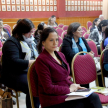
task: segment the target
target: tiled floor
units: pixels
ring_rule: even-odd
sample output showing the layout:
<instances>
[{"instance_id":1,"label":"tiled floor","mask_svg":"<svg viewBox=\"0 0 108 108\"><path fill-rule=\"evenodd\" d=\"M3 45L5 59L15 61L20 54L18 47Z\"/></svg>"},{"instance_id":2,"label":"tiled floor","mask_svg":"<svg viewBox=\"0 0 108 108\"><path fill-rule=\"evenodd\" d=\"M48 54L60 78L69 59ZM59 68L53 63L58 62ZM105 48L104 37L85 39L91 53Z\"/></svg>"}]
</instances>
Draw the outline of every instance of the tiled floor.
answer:
<instances>
[{"instance_id":1,"label":"tiled floor","mask_svg":"<svg viewBox=\"0 0 108 108\"><path fill-rule=\"evenodd\" d=\"M25 101L25 94L21 93L21 96L19 98L19 104L20 108L26 108ZM93 83L90 83L90 87L91 87L95 86L95 82L91 82ZM106 85L107 88L108 86L108 78L105 79ZM13 105L13 108L17 108L17 105ZM103 108L108 108L104 106Z\"/></svg>"}]
</instances>

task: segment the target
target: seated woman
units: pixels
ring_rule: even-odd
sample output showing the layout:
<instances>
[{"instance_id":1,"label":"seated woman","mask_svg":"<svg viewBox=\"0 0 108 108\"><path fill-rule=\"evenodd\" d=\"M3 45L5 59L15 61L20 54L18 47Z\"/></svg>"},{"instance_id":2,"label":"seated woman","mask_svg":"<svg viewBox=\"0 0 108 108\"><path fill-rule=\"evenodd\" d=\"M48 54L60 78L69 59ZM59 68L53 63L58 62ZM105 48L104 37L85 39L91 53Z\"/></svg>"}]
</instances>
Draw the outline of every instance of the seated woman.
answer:
<instances>
[{"instance_id":1,"label":"seated woman","mask_svg":"<svg viewBox=\"0 0 108 108\"><path fill-rule=\"evenodd\" d=\"M55 51L58 45L58 36L57 31L53 28L49 28L49 27L45 29L44 29L42 33L40 38L40 42L38 46L38 51L39 49L40 54L37 59L35 63L35 67L38 77L38 89L39 97L42 108L102 108L98 95L94 93L89 96L88 98L84 99L68 101L65 102L65 98L67 98L66 94L75 91L79 89L83 89L85 88L77 84L73 84L69 79L68 77L70 72L70 69L68 64L66 60L64 55L60 52ZM42 46L44 46L44 50L42 52Z\"/></svg>"},{"instance_id":2,"label":"seated woman","mask_svg":"<svg viewBox=\"0 0 108 108\"><path fill-rule=\"evenodd\" d=\"M104 34L103 33L105 30L105 28L108 24L108 20L103 20L98 24L97 28L99 29L95 29L90 33L89 38L90 39L91 39L96 43L98 51L98 54L100 54L100 44L101 42L104 38Z\"/></svg>"},{"instance_id":3,"label":"seated woman","mask_svg":"<svg viewBox=\"0 0 108 108\"><path fill-rule=\"evenodd\" d=\"M94 29L97 29L98 24L102 21L98 18L96 18L93 22L92 28L90 30L91 33Z\"/></svg>"},{"instance_id":4,"label":"seated woman","mask_svg":"<svg viewBox=\"0 0 108 108\"><path fill-rule=\"evenodd\" d=\"M54 18L50 17L48 21L48 27L56 27L57 25L55 22Z\"/></svg>"},{"instance_id":5,"label":"seated woman","mask_svg":"<svg viewBox=\"0 0 108 108\"><path fill-rule=\"evenodd\" d=\"M87 42L86 42L85 38L82 37L82 29L80 24L76 22L77 23L73 23L69 25L66 36L65 37L63 40L63 42L61 52L65 55L66 59L70 66L71 68L71 63L73 58L75 54L81 51L91 52L89 53L93 54Z\"/></svg>"},{"instance_id":6,"label":"seated woman","mask_svg":"<svg viewBox=\"0 0 108 108\"><path fill-rule=\"evenodd\" d=\"M22 92L26 94L26 104L27 108L31 108L31 106L29 94L27 78L27 74L29 66L35 61L35 58L39 55L36 55L36 50L34 46L32 47L33 40L33 36L30 35L32 35L34 26L32 22L28 19L22 19L15 27L12 32L12 37L9 38L4 44L2 49L3 53L2 58L2 71L1 75L2 81L5 85L16 90L22 91ZM35 108L39 108L39 100L38 98L34 98L35 102ZM33 59L34 57L34 60L30 60L31 58ZM32 48L33 51L30 50ZM31 44L31 48L30 47Z\"/></svg>"},{"instance_id":7,"label":"seated woman","mask_svg":"<svg viewBox=\"0 0 108 108\"><path fill-rule=\"evenodd\" d=\"M36 39L36 43L38 44L40 40L40 35L42 32L47 26L44 22L42 22L38 25L37 29L34 34L34 38Z\"/></svg>"}]
</instances>

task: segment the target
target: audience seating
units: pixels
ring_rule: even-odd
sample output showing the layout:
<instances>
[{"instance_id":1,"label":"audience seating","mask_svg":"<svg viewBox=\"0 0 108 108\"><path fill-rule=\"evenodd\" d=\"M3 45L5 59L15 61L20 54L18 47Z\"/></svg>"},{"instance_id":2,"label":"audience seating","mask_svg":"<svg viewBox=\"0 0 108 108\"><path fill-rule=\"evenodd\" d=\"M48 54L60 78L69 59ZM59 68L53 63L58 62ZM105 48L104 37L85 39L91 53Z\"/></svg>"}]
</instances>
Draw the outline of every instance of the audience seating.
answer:
<instances>
[{"instance_id":1,"label":"audience seating","mask_svg":"<svg viewBox=\"0 0 108 108\"><path fill-rule=\"evenodd\" d=\"M67 31L63 31L61 35L62 40L67 33Z\"/></svg>"},{"instance_id":2,"label":"audience seating","mask_svg":"<svg viewBox=\"0 0 108 108\"><path fill-rule=\"evenodd\" d=\"M104 77L107 77L103 75L104 68L103 64L104 54L105 51L108 50L108 49L105 49L101 52L100 61L101 71L103 84L105 87L105 82Z\"/></svg>"},{"instance_id":3,"label":"audience seating","mask_svg":"<svg viewBox=\"0 0 108 108\"><path fill-rule=\"evenodd\" d=\"M60 47L60 45L61 45L63 41L61 37L59 35L59 40L58 47Z\"/></svg>"},{"instance_id":4,"label":"audience seating","mask_svg":"<svg viewBox=\"0 0 108 108\"><path fill-rule=\"evenodd\" d=\"M87 24L87 28L89 31L89 27L92 26L92 22L90 21L88 21Z\"/></svg>"},{"instance_id":5,"label":"audience seating","mask_svg":"<svg viewBox=\"0 0 108 108\"><path fill-rule=\"evenodd\" d=\"M13 26L13 30L15 28L16 24Z\"/></svg>"},{"instance_id":6,"label":"audience seating","mask_svg":"<svg viewBox=\"0 0 108 108\"><path fill-rule=\"evenodd\" d=\"M101 41L100 46L100 51L102 52L104 49L103 45L103 41Z\"/></svg>"},{"instance_id":7,"label":"audience seating","mask_svg":"<svg viewBox=\"0 0 108 108\"><path fill-rule=\"evenodd\" d=\"M57 27L59 26L55 27L52 28L56 29L59 28Z\"/></svg>"},{"instance_id":8,"label":"audience seating","mask_svg":"<svg viewBox=\"0 0 108 108\"><path fill-rule=\"evenodd\" d=\"M91 55L87 52L80 52L78 53L77 53L74 57L72 61L72 65L71 63L72 70L73 82L77 84L87 84L94 81L96 82L96 86L100 85L98 83L98 79L97 75L96 68L94 60ZM97 93L99 96L101 102L103 106L104 106L108 105L108 96L107 96ZM86 55L79 55L83 53L86 53Z\"/></svg>"},{"instance_id":9,"label":"audience seating","mask_svg":"<svg viewBox=\"0 0 108 108\"><path fill-rule=\"evenodd\" d=\"M92 26L90 26L89 28L89 32L91 30Z\"/></svg>"},{"instance_id":10,"label":"audience seating","mask_svg":"<svg viewBox=\"0 0 108 108\"><path fill-rule=\"evenodd\" d=\"M87 29L83 26L81 26L84 31L87 32Z\"/></svg>"},{"instance_id":11,"label":"audience seating","mask_svg":"<svg viewBox=\"0 0 108 108\"><path fill-rule=\"evenodd\" d=\"M17 98L21 95L19 95L21 91L19 91L8 87L5 89L9 90L8 89L15 92L16 95L12 94L11 94L15 99L16 97L17 103L17 108L19 108L19 99ZM2 64L2 55L1 57L1 66ZM2 82L1 81L1 83L2 83ZM6 86L6 85L5 84L5 86Z\"/></svg>"},{"instance_id":12,"label":"audience seating","mask_svg":"<svg viewBox=\"0 0 108 108\"><path fill-rule=\"evenodd\" d=\"M3 28L6 29L8 31L11 36L11 27L9 25L5 24L4 23Z\"/></svg>"},{"instance_id":13,"label":"audience seating","mask_svg":"<svg viewBox=\"0 0 108 108\"><path fill-rule=\"evenodd\" d=\"M83 37L85 33L86 33L83 29L82 34Z\"/></svg>"},{"instance_id":14,"label":"audience seating","mask_svg":"<svg viewBox=\"0 0 108 108\"><path fill-rule=\"evenodd\" d=\"M86 39L88 39L89 35L90 34L86 33L82 36Z\"/></svg>"},{"instance_id":15,"label":"audience seating","mask_svg":"<svg viewBox=\"0 0 108 108\"><path fill-rule=\"evenodd\" d=\"M28 84L30 96L31 104L32 108L35 108L34 105L33 97L38 97L38 77L36 72L34 63L36 62L32 63L32 64L29 69L27 74Z\"/></svg>"},{"instance_id":16,"label":"audience seating","mask_svg":"<svg viewBox=\"0 0 108 108\"><path fill-rule=\"evenodd\" d=\"M56 30L59 36L61 37L61 35L63 31L63 29L59 28L56 29Z\"/></svg>"},{"instance_id":17,"label":"audience seating","mask_svg":"<svg viewBox=\"0 0 108 108\"><path fill-rule=\"evenodd\" d=\"M94 57L99 57L97 47L94 41L90 39L87 39L87 42L89 46L94 53Z\"/></svg>"},{"instance_id":18,"label":"audience seating","mask_svg":"<svg viewBox=\"0 0 108 108\"><path fill-rule=\"evenodd\" d=\"M63 28L64 31L68 29L68 25L64 25Z\"/></svg>"},{"instance_id":19,"label":"audience seating","mask_svg":"<svg viewBox=\"0 0 108 108\"><path fill-rule=\"evenodd\" d=\"M64 24L59 24L58 26L59 28L63 28Z\"/></svg>"}]
</instances>

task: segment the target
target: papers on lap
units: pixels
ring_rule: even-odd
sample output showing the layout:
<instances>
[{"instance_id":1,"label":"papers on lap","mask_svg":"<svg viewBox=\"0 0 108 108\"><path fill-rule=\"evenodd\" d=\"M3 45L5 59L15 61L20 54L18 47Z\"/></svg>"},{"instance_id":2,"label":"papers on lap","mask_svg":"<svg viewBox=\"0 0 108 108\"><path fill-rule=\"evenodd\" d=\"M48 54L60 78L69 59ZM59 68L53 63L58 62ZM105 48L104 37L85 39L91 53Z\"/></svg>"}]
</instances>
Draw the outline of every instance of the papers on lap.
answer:
<instances>
[{"instance_id":1,"label":"papers on lap","mask_svg":"<svg viewBox=\"0 0 108 108\"><path fill-rule=\"evenodd\" d=\"M100 93L106 96L108 96L108 88L102 87L93 87L90 89L95 90L96 93Z\"/></svg>"},{"instance_id":2,"label":"papers on lap","mask_svg":"<svg viewBox=\"0 0 108 108\"><path fill-rule=\"evenodd\" d=\"M95 90L91 90L87 92L74 92L67 94L69 96L64 100L66 101L79 99L85 98L91 95L94 91Z\"/></svg>"}]
</instances>

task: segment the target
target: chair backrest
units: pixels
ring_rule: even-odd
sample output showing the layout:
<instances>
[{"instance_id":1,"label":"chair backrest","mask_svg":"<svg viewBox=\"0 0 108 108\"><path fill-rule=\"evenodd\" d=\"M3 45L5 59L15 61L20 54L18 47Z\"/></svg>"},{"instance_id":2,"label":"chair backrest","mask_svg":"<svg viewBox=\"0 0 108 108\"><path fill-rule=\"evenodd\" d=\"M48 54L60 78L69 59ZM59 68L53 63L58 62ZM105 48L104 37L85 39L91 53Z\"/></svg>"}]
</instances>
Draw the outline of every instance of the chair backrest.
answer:
<instances>
[{"instance_id":1,"label":"chair backrest","mask_svg":"<svg viewBox=\"0 0 108 108\"><path fill-rule=\"evenodd\" d=\"M94 53L94 57L99 57L97 47L94 41L90 39L87 39L87 42L89 46Z\"/></svg>"},{"instance_id":2,"label":"chair backrest","mask_svg":"<svg viewBox=\"0 0 108 108\"><path fill-rule=\"evenodd\" d=\"M103 41L101 41L100 46L100 51L102 52L104 49L103 45Z\"/></svg>"},{"instance_id":3,"label":"chair backrest","mask_svg":"<svg viewBox=\"0 0 108 108\"><path fill-rule=\"evenodd\" d=\"M82 36L86 39L88 39L89 35L90 34L86 33Z\"/></svg>"},{"instance_id":4,"label":"chair backrest","mask_svg":"<svg viewBox=\"0 0 108 108\"><path fill-rule=\"evenodd\" d=\"M3 28L7 29L11 36L11 28L8 24L4 24L3 27Z\"/></svg>"},{"instance_id":5,"label":"chair backrest","mask_svg":"<svg viewBox=\"0 0 108 108\"><path fill-rule=\"evenodd\" d=\"M59 24L58 26L59 28L63 28L64 24Z\"/></svg>"},{"instance_id":6,"label":"chair backrest","mask_svg":"<svg viewBox=\"0 0 108 108\"><path fill-rule=\"evenodd\" d=\"M73 59L71 65L73 80L73 82L79 84L87 84L95 80L96 81L96 85L98 85L97 78L96 68L94 60L91 55L87 52L80 52L76 54ZM83 53L87 53L84 55L79 55Z\"/></svg>"},{"instance_id":7,"label":"chair backrest","mask_svg":"<svg viewBox=\"0 0 108 108\"><path fill-rule=\"evenodd\" d=\"M63 28L64 31L68 29L68 25L64 25Z\"/></svg>"},{"instance_id":8,"label":"chair backrest","mask_svg":"<svg viewBox=\"0 0 108 108\"><path fill-rule=\"evenodd\" d=\"M55 29L59 28L58 27L57 25L56 27L52 27Z\"/></svg>"},{"instance_id":9,"label":"chair backrest","mask_svg":"<svg viewBox=\"0 0 108 108\"><path fill-rule=\"evenodd\" d=\"M3 27L8 27L11 31L11 27L7 24L4 24Z\"/></svg>"},{"instance_id":10,"label":"chair backrest","mask_svg":"<svg viewBox=\"0 0 108 108\"><path fill-rule=\"evenodd\" d=\"M104 77L105 77L107 76L104 76L103 71L104 73L104 67L103 63L104 57L104 52L107 50L108 50L108 49L105 49L101 52L100 60L101 72L102 80L104 88L105 86L105 82Z\"/></svg>"},{"instance_id":11,"label":"chair backrest","mask_svg":"<svg viewBox=\"0 0 108 108\"><path fill-rule=\"evenodd\" d=\"M82 34L83 37L85 33L86 33L83 29Z\"/></svg>"},{"instance_id":12,"label":"chair backrest","mask_svg":"<svg viewBox=\"0 0 108 108\"><path fill-rule=\"evenodd\" d=\"M63 31L61 35L62 40L67 33L67 31Z\"/></svg>"},{"instance_id":13,"label":"chair backrest","mask_svg":"<svg viewBox=\"0 0 108 108\"><path fill-rule=\"evenodd\" d=\"M27 74L28 84L30 96L32 108L35 108L34 105L33 97L38 97L38 78L35 68L35 64L34 66L35 62L34 62L30 67Z\"/></svg>"},{"instance_id":14,"label":"chair backrest","mask_svg":"<svg viewBox=\"0 0 108 108\"><path fill-rule=\"evenodd\" d=\"M59 28L56 29L56 30L59 36L61 37L61 35L63 31L63 29Z\"/></svg>"},{"instance_id":15,"label":"chair backrest","mask_svg":"<svg viewBox=\"0 0 108 108\"><path fill-rule=\"evenodd\" d=\"M89 32L92 27L91 25L89 28Z\"/></svg>"},{"instance_id":16,"label":"chair backrest","mask_svg":"<svg viewBox=\"0 0 108 108\"><path fill-rule=\"evenodd\" d=\"M13 30L15 28L17 24L14 24L13 26Z\"/></svg>"},{"instance_id":17,"label":"chair backrest","mask_svg":"<svg viewBox=\"0 0 108 108\"><path fill-rule=\"evenodd\" d=\"M92 27L92 22L90 21L88 21L87 24L87 28L88 30L91 25Z\"/></svg>"},{"instance_id":18,"label":"chair backrest","mask_svg":"<svg viewBox=\"0 0 108 108\"><path fill-rule=\"evenodd\" d=\"M58 47L60 47L60 45L61 45L63 41L61 37L59 35L59 40Z\"/></svg>"},{"instance_id":19,"label":"chair backrest","mask_svg":"<svg viewBox=\"0 0 108 108\"><path fill-rule=\"evenodd\" d=\"M84 31L87 32L87 29L83 26L81 26Z\"/></svg>"}]
</instances>

